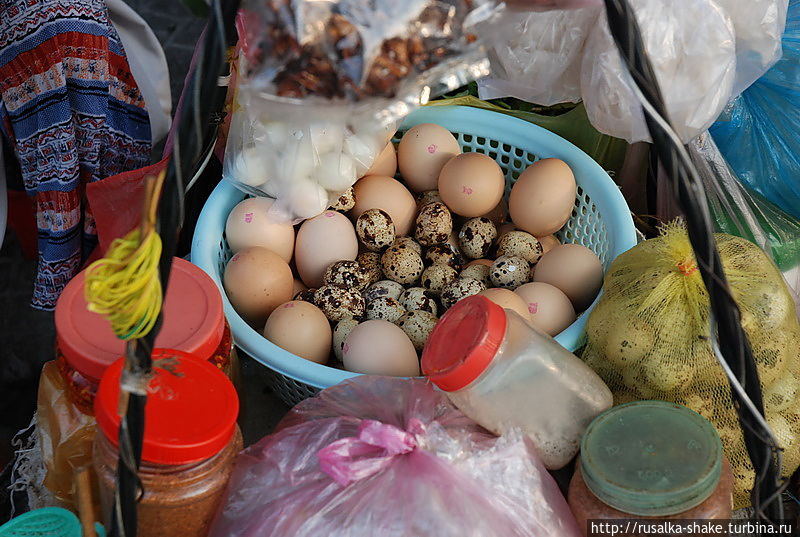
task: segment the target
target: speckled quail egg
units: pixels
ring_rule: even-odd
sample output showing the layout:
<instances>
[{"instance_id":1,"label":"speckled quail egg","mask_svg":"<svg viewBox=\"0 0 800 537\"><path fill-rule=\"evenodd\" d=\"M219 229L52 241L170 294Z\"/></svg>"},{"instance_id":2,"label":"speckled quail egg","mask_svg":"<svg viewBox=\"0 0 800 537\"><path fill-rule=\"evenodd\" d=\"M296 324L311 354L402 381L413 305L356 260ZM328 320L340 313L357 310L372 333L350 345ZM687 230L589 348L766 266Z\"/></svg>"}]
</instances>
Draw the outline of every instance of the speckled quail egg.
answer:
<instances>
[{"instance_id":1,"label":"speckled quail egg","mask_svg":"<svg viewBox=\"0 0 800 537\"><path fill-rule=\"evenodd\" d=\"M464 278L471 278L482 282L488 287L492 286L492 282L490 276L491 267L487 265L475 263L477 264L470 265L466 267L460 272L459 277Z\"/></svg>"},{"instance_id":2,"label":"speckled quail egg","mask_svg":"<svg viewBox=\"0 0 800 537\"><path fill-rule=\"evenodd\" d=\"M428 311L418 310L414 310L406 313L396 324L403 330L409 338L418 352L422 351L430 335L438 320L436 316Z\"/></svg>"},{"instance_id":3,"label":"speckled quail egg","mask_svg":"<svg viewBox=\"0 0 800 537\"><path fill-rule=\"evenodd\" d=\"M530 266L528 262L521 257L515 256L501 256L495 260L491 267L490 276L493 285L497 287L501 287L513 290L529 281L530 275Z\"/></svg>"},{"instance_id":4,"label":"speckled quail egg","mask_svg":"<svg viewBox=\"0 0 800 537\"><path fill-rule=\"evenodd\" d=\"M380 209L369 209L360 215L356 222L356 232L361 242L367 249L377 252L389 247L394 241L396 237L394 224L389 214Z\"/></svg>"},{"instance_id":5,"label":"speckled quail egg","mask_svg":"<svg viewBox=\"0 0 800 537\"><path fill-rule=\"evenodd\" d=\"M436 294L440 294L443 288L456 279L458 274L455 269L447 265L436 264L426 268L422 274L421 280L423 287L431 291Z\"/></svg>"},{"instance_id":6,"label":"speckled quail egg","mask_svg":"<svg viewBox=\"0 0 800 537\"><path fill-rule=\"evenodd\" d=\"M473 259L483 258L487 254L493 243L497 235L497 230L493 222L483 216L476 218L472 218L463 225L459 233L458 238L459 247L466 257Z\"/></svg>"},{"instance_id":7,"label":"speckled quail egg","mask_svg":"<svg viewBox=\"0 0 800 537\"><path fill-rule=\"evenodd\" d=\"M442 202L442 200L438 190L431 190L422 192L417 195L417 205L419 211L426 205L433 202Z\"/></svg>"},{"instance_id":8,"label":"speckled quail egg","mask_svg":"<svg viewBox=\"0 0 800 537\"><path fill-rule=\"evenodd\" d=\"M497 256L514 256L521 257L527 261L532 266L537 263L543 254L543 249L541 244L535 237L528 233L523 231L511 231L504 234L498 241Z\"/></svg>"},{"instance_id":9,"label":"speckled quail egg","mask_svg":"<svg viewBox=\"0 0 800 537\"><path fill-rule=\"evenodd\" d=\"M307 302L314 303L314 294L317 290L313 288L302 290L295 294L292 300L299 301L303 301Z\"/></svg>"},{"instance_id":10,"label":"speckled quail egg","mask_svg":"<svg viewBox=\"0 0 800 537\"><path fill-rule=\"evenodd\" d=\"M422 207L416 219L415 230L415 237L420 244L424 246L429 246L446 242L453 229L453 222L451 213L444 203L440 202L431 202Z\"/></svg>"},{"instance_id":11,"label":"speckled quail egg","mask_svg":"<svg viewBox=\"0 0 800 537\"><path fill-rule=\"evenodd\" d=\"M380 297L367 303L366 308L366 316L368 320L382 319L390 322L395 323L406 313L406 309L401 304L399 300L391 297Z\"/></svg>"},{"instance_id":12,"label":"speckled quail egg","mask_svg":"<svg viewBox=\"0 0 800 537\"><path fill-rule=\"evenodd\" d=\"M404 291L399 300L402 306L408 311L419 310L427 311L435 315L438 313L438 308L435 295L433 292L421 287L413 287Z\"/></svg>"},{"instance_id":13,"label":"speckled quail egg","mask_svg":"<svg viewBox=\"0 0 800 537\"><path fill-rule=\"evenodd\" d=\"M344 341L352 330L354 328L359 324L359 321L351 317L340 320L336 325L333 332L333 350L337 359L342 360L342 356Z\"/></svg>"},{"instance_id":14,"label":"speckled quail egg","mask_svg":"<svg viewBox=\"0 0 800 537\"><path fill-rule=\"evenodd\" d=\"M437 244L431 246L426 249L424 257L424 261L427 265L442 264L448 265L457 270L460 270L462 260L460 255L454 253L448 244Z\"/></svg>"},{"instance_id":15,"label":"speckled quail egg","mask_svg":"<svg viewBox=\"0 0 800 537\"><path fill-rule=\"evenodd\" d=\"M387 278L402 284L406 285L415 283L419 280L424 268L423 262L419 254L408 248L397 246L391 246L382 256L381 263L384 273Z\"/></svg>"},{"instance_id":16,"label":"speckled quail egg","mask_svg":"<svg viewBox=\"0 0 800 537\"><path fill-rule=\"evenodd\" d=\"M441 296L442 305L447 309L451 307L460 300L469 296L475 295L485 290L487 286L482 282L472 278L458 278L443 288Z\"/></svg>"},{"instance_id":17,"label":"speckled quail egg","mask_svg":"<svg viewBox=\"0 0 800 537\"><path fill-rule=\"evenodd\" d=\"M381 280L369 286L364 293L364 297L367 303L381 297L390 297L398 300L404 291L402 284L389 280Z\"/></svg>"},{"instance_id":18,"label":"speckled quail egg","mask_svg":"<svg viewBox=\"0 0 800 537\"><path fill-rule=\"evenodd\" d=\"M336 211L345 212L352 210L355 205L355 200L354 189L351 187L342 194L330 208Z\"/></svg>"},{"instance_id":19,"label":"speckled quail egg","mask_svg":"<svg viewBox=\"0 0 800 537\"><path fill-rule=\"evenodd\" d=\"M363 269L356 261L342 260L331 264L326 270L323 277L323 285L333 286L363 291L369 283L367 274Z\"/></svg>"},{"instance_id":20,"label":"speckled quail egg","mask_svg":"<svg viewBox=\"0 0 800 537\"><path fill-rule=\"evenodd\" d=\"M363 315L365 310L365 301L362 295L356 290L343 288L329 285L318 288L314 295L314 302L323 312L330 321L339 321L348 317L358 317Z\"/></svg>"},{"instance_id":21,"label":"speckled quail egg","mask_svg":"<svg viewBox=\"0 0 800 537\"><path fill-rule=\"evenodd\" d=\"M380 262L381 256L378 252L363 252L357 256L356 261L367 276L368 286L383 279L383 274Z\"/></svg>"},{"instance_id":22,"label":"speckled quail egg","mask_svg":"<svg viewBox=\"0 0 800 537\"><path fill-rule=\"evenodd\" d=\"M422 254L422 249L420 245L414 239L410 237L405 236L403 237L399 237L393 242L392 247L396 246L404 248L410 249L416 253L421 256Z\"/></svg>"}]
</instances>

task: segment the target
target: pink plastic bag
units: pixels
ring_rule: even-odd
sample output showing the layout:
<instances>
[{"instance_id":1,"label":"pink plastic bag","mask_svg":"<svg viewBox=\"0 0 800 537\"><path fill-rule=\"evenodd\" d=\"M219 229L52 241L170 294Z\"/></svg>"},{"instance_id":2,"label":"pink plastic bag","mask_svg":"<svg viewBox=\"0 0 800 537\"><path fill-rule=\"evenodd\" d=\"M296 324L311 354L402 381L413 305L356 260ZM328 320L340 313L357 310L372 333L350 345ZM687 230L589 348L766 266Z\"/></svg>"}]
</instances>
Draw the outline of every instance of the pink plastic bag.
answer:
<instances>
[{"instance_id":1,"label":"pink plastic bag","mask_svg":"<svg viewBox=\"0 0 800 537\"><path fill-rule=\"evenodd\" d=\"M445 397L424 380L361 376L323 391L319 396L298 404L278 426L278 431L242 452L238 460L209 537L413 537L425 535L440 537L485 537L492 534L507 537L580 537L580 531L560 491L520 433L495 438L459 412Z\"/></svg>"}]
</instances>

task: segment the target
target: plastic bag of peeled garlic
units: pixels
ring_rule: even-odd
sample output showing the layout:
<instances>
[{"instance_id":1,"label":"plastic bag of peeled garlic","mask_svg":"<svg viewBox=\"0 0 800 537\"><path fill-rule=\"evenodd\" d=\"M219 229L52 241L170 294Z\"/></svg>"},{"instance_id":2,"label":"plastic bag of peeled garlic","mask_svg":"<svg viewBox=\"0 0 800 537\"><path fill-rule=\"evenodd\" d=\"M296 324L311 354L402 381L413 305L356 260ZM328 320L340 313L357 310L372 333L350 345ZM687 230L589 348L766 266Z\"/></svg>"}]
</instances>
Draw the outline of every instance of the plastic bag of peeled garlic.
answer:
<instances>
[{"instance_id":1,"label":"plastic bag of peeled garlic","mask_svg":"<svg viewBox=\"0 0 800 537\"><path fill-rule=\"evenodd\" d=\"M665 227L660 237L643 242L618 257L612 264L605 278L603 296L589 318L587 326L588 343L582 358L602 377L614 394L615 404L646 399L664 400L683 404L712 421L720 435L736 481L734 498L736 508L748 506L754 476L730 393L728 381L709 344L709 300L683 225L674 223ZM792 299L779 270L761 249L745 239L724 234L716 234L717 245L732 293L741 311L742 324L751 344L762 387L767 421L783 449L783 475L792 475L800 461L800 328Z\"/></svg>"},{"instance_id":2,"label":"plastic bag of peeled garlic","mask_svg":"<svg viewBox=\"0 0 800 537\"><path fill-rule=\"evenodd\" d=\"M248 193L276 198L272 211L280 218L296 221L319 214L366 172L394 134L398 121L426 100L488 73L488 62L472 30L494 13L495 0L247 0L239 27L243 62L226 149L223 176Z\"/></svg>"}]
</instances>

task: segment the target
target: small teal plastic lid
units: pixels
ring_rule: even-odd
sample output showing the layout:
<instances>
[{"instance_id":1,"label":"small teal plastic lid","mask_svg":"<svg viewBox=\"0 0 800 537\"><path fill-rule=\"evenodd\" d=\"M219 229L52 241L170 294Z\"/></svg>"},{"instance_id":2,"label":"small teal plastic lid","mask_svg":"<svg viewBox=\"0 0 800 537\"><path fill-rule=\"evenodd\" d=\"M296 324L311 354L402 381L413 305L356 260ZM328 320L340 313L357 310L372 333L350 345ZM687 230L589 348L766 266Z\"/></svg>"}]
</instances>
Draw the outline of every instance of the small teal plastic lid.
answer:
<instances>
[{"instance_id":1,"label":"small teal plastic lid","mask_svg":"<svg viewBox=\"0 0 800 537\"><path fill-rule=\"evenodd\" d=\"M721 441L712 424L700 415L681 405L659 401L641 401L613 407L596 418L587 429L581 442L581 469L586 486L599 500L620 511L637 516L669 516L689 510L706 500L717 487L721 475L723 454Z\"/></svg>"}]
</instances>

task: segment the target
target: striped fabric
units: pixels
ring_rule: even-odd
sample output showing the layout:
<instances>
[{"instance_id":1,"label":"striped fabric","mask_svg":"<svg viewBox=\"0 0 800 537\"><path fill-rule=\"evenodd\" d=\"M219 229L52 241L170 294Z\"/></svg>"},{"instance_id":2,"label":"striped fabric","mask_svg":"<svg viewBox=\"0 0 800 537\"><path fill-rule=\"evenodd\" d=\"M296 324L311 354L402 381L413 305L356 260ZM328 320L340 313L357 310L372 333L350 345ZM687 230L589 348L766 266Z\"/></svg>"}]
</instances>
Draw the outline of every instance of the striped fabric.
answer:
<instances>
[{"instance_id":1,"label":"striped fabric","mask_svg":"<svg viewBox=\"0 0 800 537\"><path fill-rule=\"evenodd\" d=\"M31 304L38 309L52 309L63 287L77 272L97 242L94 219L85 199L85 185L112 175L144 166L150 163L150 125L144 102L130 70L116 31L110 22L104 0L0 0L0 85L2 129L14 147L26 191L36 199L39 251L38 271Z\"/></svg>"}]
</instances>

